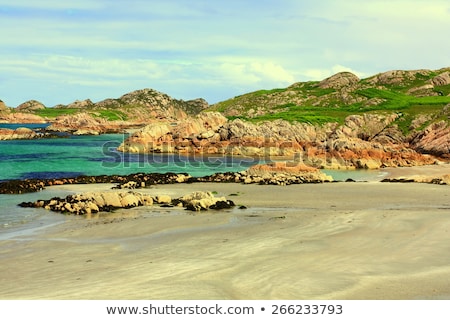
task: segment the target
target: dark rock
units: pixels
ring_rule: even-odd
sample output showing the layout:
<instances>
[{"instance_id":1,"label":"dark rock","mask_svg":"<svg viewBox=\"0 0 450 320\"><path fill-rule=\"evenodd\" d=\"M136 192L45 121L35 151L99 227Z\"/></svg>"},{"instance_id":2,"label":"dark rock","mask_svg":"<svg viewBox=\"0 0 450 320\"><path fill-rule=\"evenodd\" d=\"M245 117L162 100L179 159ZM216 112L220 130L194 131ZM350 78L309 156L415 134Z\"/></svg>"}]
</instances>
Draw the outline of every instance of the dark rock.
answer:
<instances>
[{"instance_id":1,"label":"dark rock","mask_svg":"<svg viewBox=\"0 0 450 320\"><path fill-rule=\"evenodd\" d=\"M234 202L230 200L226 200L228 201L217 201L214 205L210 206L210 209L216 210L229 209L235 206Z\"/></svg>"}]
</instances>

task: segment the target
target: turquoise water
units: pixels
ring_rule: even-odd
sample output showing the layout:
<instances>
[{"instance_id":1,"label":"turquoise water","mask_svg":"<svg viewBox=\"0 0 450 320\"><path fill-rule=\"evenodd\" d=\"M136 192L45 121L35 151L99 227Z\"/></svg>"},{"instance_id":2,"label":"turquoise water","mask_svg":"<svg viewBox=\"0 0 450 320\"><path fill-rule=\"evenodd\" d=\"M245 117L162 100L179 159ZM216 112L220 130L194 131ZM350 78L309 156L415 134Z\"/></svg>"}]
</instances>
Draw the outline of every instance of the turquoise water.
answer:
<instances>
[{"instance_id":1,"label":"turquoise water","mask_svg":"<svg viewBox=\"0 0 450 320\"><path fill-rule=\"evenodd\" d=\"M165 172L188 173L194 176L210 175L216 172L241 171L258 162L258 159L221 156L190 156L159 154L124 154L115 150L126 137L121 134L107 134L98 136L71 136L66 138L50 139L0 141L0 180L36 178L47 178L70 177L82 175L105 175L120 174L125 175L138 172Z\"/></svg>"},{"instance_id":2,"label":"turquoise water","mask_svg":"<svg viewBox=\"0 0 450 320\"><path fill-rule=\"evenodd\" d=\"M0 123L0 128L13 129L13 130L18 128L21 127L25 127L31 129L43 129L50 125L48 124L50 123L43 123L45 124L40 123L36 124L20 124Z\"/></svg>"}]
</instances>

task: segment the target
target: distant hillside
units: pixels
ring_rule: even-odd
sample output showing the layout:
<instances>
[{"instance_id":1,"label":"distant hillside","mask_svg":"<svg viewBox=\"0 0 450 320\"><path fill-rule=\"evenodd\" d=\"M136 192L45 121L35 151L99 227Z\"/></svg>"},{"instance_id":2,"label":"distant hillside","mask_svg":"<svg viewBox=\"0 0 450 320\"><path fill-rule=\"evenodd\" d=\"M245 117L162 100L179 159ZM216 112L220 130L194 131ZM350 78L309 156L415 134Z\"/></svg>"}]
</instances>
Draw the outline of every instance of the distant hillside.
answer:
<instances>
[{"instance_id":1,"label":"distant hillside","mask_svg":"<svg viewBox=\"0 0 450 320\"><path fill-rule=\"evenodd\" d=\"M28 113L51 119L63 115L68 115L80 113L87 113L97 118L101 118L107 120L122 120L140 122L146 122L152 119L176 120L191 115L197 114L208 107L208 103L204 99L199 99L187 101L174 99L165 94L152 89L143 89L128 93L116 99L108 99L94 103L89 99L81 101L76 101L68 105L60 105L50 108L35 100L27 101L10 111L15 112Z\"/></svg>"},{"instance_id":2,"label":"distant hillside","mask_svg":"<svg viewBox=\"0 0 450 320\"><path fill-rule=\"evenodd\" d=\"M262 90L238 96L211 106L208 111L219 111L229 118L240 118L249 120L253 122L280 119L317 124L336 122L342 124L347 116L355 114L372 113L397 113L401 116L396 120L400 128L407 130L414 119L422 118L422 124L435 120L448 120L449 110L444 108L450 101L450 67L438 70L393 71L381 73L365 79L360 79L354 74L347 72L338 73L322 81L299 82L288 87L269 90Z\"/></svg>"}]
</instances>

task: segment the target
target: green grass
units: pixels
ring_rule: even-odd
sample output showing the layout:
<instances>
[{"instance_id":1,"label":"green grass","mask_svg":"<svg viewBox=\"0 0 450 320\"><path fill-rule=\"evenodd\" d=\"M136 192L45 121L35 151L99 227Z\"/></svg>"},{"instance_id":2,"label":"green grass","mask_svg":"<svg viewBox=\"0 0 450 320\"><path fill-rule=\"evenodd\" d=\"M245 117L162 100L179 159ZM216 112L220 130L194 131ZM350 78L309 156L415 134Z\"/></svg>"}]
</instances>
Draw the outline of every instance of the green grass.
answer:
<instances>
[{"instance_id":1,"label":"green grass","mask_svg":"<svg viewBox=\"0 0 450 320\"><path fill-rule=\"evenodd\" d=\"M330 105L335 105L334 107L324 106L313 106L309 105L303 106L299 106L292 103L282 104L271 109L278 110L282 109L283 111L275 113L270 113L260 116L252 118L238 117L229 117L230 119L241 118L253 122L268 121L282 119L291 122L301 122L321 125L330 122L336 122L342 124L347 116L355 114L362 114L367 112L386 113L398 112L402 114L397 123L402 131L407 132L412 121L418 114L438 114L446 104L450 103L450 97L444 96L436 96L416 97L393 91L371 88L358 91L355 93L369 98L381 98L387 101L380 104L371 106L365 106L364 103L357 103L349 105L339 104L338 101L330 101Z\"/></svg>"},{"instance_id":2,"label":"green grass","mask_svg":"<svg viewBox=\"0 0 450 320\"><path fill-rule=\"evenodd\" d=\"M127 115L123 112L116 110L106 109L108 110L97 110L96 113L100 117L110 121L121 120L127 120Z\"/></svg>"},{"instance_id":3,"label":"green grass","mask_svg":"<svg viewBox=\"0 0 450 320\"><path fill-rule=\"evenodd\" d=\"M80 109L74 108L45 108L47 109L43 109L35 111L35 114L40 116L43 117L51 118L55 118L59 116L66 115L74 114L80 111Z\"/></svg>"}]
</instances>

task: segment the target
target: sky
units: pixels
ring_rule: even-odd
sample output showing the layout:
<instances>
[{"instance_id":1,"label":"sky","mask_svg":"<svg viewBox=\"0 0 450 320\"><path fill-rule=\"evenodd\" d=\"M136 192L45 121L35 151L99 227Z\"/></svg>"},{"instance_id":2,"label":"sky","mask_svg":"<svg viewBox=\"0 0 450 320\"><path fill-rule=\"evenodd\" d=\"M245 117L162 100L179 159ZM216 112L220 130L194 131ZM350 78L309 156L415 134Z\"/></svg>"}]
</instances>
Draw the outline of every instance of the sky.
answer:
<instances>
[{"instance_id":1,"label":"sky","mask_svg":"<svg viewBox=\"0 0 450 320\"><path fill-rule=\"evenodd\" d=\"M53 0L0 0L0 98L11 108L34 98L49 107L89 98L94 102L109 98L117 98L126 93L143 88L151 88L183 100L203 98L212 104L251 91L284 87L300 81L321 80L340 71L350 71L362 78L390 70L438 69L450 66L450 1L446 0L246 0Z\"/></svg>"}]
</instances>

